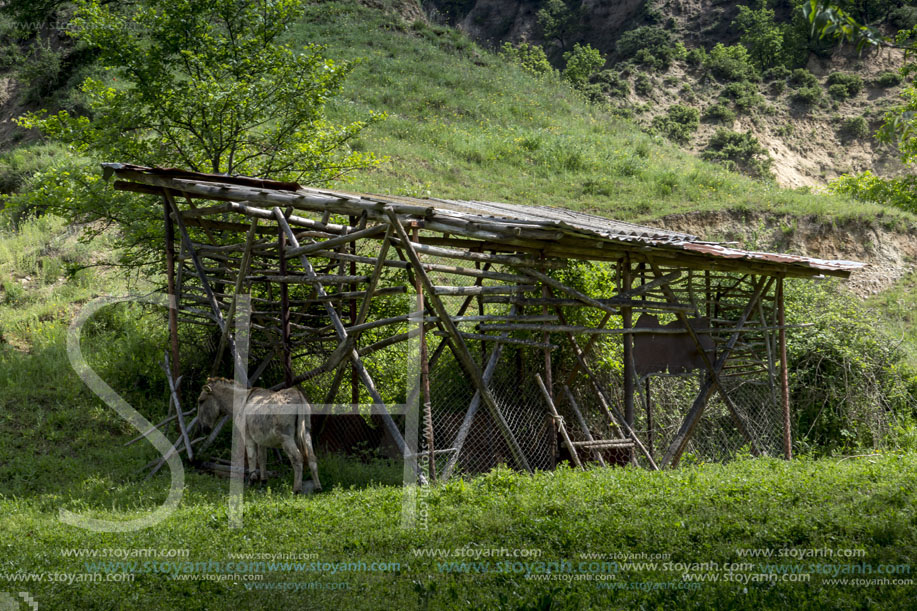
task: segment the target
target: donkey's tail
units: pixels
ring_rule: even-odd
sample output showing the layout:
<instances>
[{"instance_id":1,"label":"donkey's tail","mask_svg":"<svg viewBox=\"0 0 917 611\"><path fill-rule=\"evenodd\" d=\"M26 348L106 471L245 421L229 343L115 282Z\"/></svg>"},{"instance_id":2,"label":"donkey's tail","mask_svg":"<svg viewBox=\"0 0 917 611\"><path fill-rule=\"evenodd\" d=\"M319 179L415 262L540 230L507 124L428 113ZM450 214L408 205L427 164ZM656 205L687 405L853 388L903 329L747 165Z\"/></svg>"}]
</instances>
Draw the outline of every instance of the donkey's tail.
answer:
<instances>
[{"instance_id":1,"label":"donkey's tail","mask_svg":"<svg viewBox=\"0 0 917 611\"><path fill-rule=\"evenodd\" d=\"M309 449L307 443L306 435L311 426L310 420L311 412L310 406L304 394L300 391L301 400L297 402L298 407L296 417L296 427L295 440L299 450L303 457L307 458L309 454Z\"/></svg>"}]
</instances>

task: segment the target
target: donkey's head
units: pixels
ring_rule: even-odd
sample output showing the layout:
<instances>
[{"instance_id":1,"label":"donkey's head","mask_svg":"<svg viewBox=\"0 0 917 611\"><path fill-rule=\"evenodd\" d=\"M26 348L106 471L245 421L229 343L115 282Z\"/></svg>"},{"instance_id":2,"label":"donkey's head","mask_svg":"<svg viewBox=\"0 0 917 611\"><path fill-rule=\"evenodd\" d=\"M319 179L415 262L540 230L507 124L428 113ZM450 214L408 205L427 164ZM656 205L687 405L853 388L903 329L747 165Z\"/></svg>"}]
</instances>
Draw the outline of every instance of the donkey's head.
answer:
<instances>
[{"instance_id":1,"label":"donkey's head","mask_svg":"<svg viewBox=\"0 0 917 611\"><path fill-rule=\"evenodd\" d=\"M198 399L198 421L201 425L204 431L208 431L212 430L221 411L221 407L218 399L214 391L214 386L218 381L212 378L206 382Z\"/></svg>"}]
</instances>

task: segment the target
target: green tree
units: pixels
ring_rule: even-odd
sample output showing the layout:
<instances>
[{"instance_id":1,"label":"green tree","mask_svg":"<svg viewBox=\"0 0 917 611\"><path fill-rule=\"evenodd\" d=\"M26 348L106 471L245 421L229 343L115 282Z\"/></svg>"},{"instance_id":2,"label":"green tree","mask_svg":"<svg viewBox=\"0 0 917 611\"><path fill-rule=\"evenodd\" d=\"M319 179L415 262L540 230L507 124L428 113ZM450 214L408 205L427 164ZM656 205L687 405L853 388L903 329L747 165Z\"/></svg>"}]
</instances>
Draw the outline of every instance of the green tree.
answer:
<instances>
[{"instance_id":1,"label":"green tree","mask_svg":"<svg viewBox=\"0 0 917 611\"><path fill-rule=\"evenodd\" d=\"M321 48L313 45L297 50L279 41L289 24L299 15L305 0L153 0L137 5L103 4L96 0L81 0L71 23L74 36L97 50L107 79L87 78L82 87L90 111L85 115L32 113L18 119L22 126L39 129L46 137L66 144L75 155L32 178L32 192L9 203L20 206L34 204L36 199L53 202L50 208L77 221L105 220L120 225L130 245L142 245L159 224L124 200L106 193L97 182L98 161L124 161L154 166L179 166L198 171L270 177L321 185L378 162L373 156L352 150L348 143L376 116L344 125L333 124L325 116L325 104L338 93L354 64L338 63L324 57Z\"/></svg>"},{"instance_id":2,"label":"green tree","mask_svg":"<svg viewBox=\"0 0 917 611\"><path fill-rule=\"evenodd\" d=\"M764 70L784 63L784 37L783 28L775 22L775 13L763 4L756 10L746 6L739 6L737 16L732 24L741 32L740 41L748 50L750 59L759 70Z\"/></svg>"},{"instance_id":3,"label":"green tree","mask_svg":"<svg viewBox=\"0 0 917 611\"><path fill-rule=\"evenodd\" d=\"M561 75L575 86L582 87L603 67L606 61L599 50L592 48L589 44L583 45L576 43L572 51L564 53L563 57L566 65Z\"/></svg>"},{"instance_id":4,"label":"green tree","mask_svg":"<svg viewBox=\"0 0 917 611\"><path fill-rule=\"evenodd\" d=\"M581 0L547 0L536 14L536 18L545 39L555 41L559 46L561 50L566 50L572 39L576 37L582 27L582 21L585 15L585 11Z\"/></svg>"}]
</instances>

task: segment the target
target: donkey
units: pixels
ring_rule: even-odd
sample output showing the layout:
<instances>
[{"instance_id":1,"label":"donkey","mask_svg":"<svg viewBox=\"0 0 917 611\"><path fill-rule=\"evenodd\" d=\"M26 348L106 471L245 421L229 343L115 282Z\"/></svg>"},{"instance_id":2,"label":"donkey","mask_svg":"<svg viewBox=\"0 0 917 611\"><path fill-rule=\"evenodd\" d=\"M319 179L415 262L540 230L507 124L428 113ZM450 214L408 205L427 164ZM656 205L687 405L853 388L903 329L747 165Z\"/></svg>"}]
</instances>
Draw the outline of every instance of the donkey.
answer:
<instances>
[{"instance_id":1,"label":"donkey","mask_svg":"<svg viewBox=\"0 0 917 611\"><path fill-rule=\"evenodd\" d=\"M220 414L232 416L235 392L241 392L246 397L240 415L244 420L244 441L250 469L250 481L255 481L256 469L262 483L267 480L266 457L268 447L282 448L291 462L294 472L293 492L300 494L303 490L302 480L303 462L308 461L315 492L321 490L315 454L312 444L310 430L311 407L302 393L297 387L274 392L263 388L244 389L233 381L223 378L209 378L198 399L198 419L205 430L211 430ZM291 406L285 410L277 408L282 406Z\"/></svg>"}]
</instances>

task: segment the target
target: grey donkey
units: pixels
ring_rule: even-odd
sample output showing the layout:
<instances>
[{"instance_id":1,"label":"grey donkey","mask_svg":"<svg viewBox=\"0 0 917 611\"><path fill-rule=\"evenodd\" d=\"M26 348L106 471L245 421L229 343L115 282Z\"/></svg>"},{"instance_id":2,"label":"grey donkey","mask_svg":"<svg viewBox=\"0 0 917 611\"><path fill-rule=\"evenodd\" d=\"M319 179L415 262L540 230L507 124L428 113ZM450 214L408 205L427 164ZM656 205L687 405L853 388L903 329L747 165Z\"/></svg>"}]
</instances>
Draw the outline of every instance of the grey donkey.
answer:
<instances>
[{"instance_id":1,"label":"grey donkey","mask_svg":"<svg viewBox=\"0 0 917 611\"><path fill-rule=\"evenodd\" d=\"M232 417L235 391L241 392L244 400L241 415L244 420L244 442L253 481L257 472L262 482L267 480L266 457L268 447L282 448L291 462L294 472L293 492L301 494L302 490L303 461L307 461L311 472L314 491L321 491L315 454L312 444L310 431L311 408L303 393L298 388L289 388L277 392L262 388L246 389L225 378L208 378L198 399L198 419L205 430L211 430L221 413Z\"/></svg>"}]
</instances>

